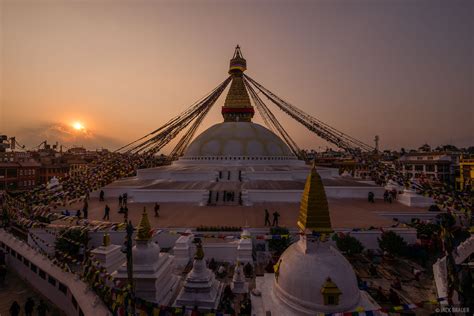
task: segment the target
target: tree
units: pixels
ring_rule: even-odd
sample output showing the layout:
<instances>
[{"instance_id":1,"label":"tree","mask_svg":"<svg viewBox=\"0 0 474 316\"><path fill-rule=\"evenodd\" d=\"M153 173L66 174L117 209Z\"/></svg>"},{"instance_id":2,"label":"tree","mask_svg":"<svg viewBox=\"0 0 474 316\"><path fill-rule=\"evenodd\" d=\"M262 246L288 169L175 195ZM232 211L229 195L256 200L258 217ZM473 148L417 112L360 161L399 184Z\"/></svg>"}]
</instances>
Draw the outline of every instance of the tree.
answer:
<instances>
[{"instance_id":1,"label":"tree","mask_svg":"<svg viewBox=\"0 0 474 316\"><path fill-rule=\"evenodd\" d=\"M339 233L341 234L334 234L332 239L336 241L337 248L348 255L352 255L361 253L362 252L364 248L362 244L359 240L354 237L349 235L350 234L345 234Z\"/></svg>"},{"instance_id":2,"label":"tree","mask_svg":"<svg viewBox=\"0 0 474 316\"><path fill-rule=\"evenodd\" d=\"M378 238L379 247L384 251L387 251L389 254L394 255L402 255L405 251L407 244L401 236L392 231L382 232L381 238Z\"/></svg>"},{"instance_id":3,"label":"tree","mask_svg":"<svg viewBox=\"0 0 474 316\"><path fill-rule=\"evenodd\" d=\"M274 239L269 240L269 248L270 250L276 252L277 256L281 255L290 245L291 241L289 237L288 238L284 238ZM272 227L270 230L270 234L273 235L289 235L289 231L287 228L283 227Z\"/></svg>"},{"instance_id":4,"label":"tree","mask_svg":"<svg viewBox=\"0 0 474 316\"><path fill-rule=\"evenodd\" d=\"M56 254L59 258L66 259L63 254L69 255L75 258L79 253L81 246L87 246L89 239L87 232L80 229L67 229L60 232L59 236L56 240L55 245Z\"/></svg>"}]
</instances>

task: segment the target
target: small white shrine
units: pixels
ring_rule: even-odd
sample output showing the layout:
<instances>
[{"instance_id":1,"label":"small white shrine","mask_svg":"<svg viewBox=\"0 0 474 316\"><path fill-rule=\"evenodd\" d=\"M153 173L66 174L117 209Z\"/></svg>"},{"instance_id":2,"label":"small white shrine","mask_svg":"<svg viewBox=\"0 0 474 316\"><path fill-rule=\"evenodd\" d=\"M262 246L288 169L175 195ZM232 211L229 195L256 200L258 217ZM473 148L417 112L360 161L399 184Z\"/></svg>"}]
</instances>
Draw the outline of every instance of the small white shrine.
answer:
<instances>
[{"instance_id":1,"label":"small white shrine","mask_svg":"<svg viewBox=\"0 0 474 316\"><path fill-rule=\"evenodd\" d=\"M253 252L252 238L250 233L249 230L244 228L237 246L237 261L241 263L253 263L252 250Z\"/></svg>"},{"instance_id":2,"label":"small white shrine","mask_svg":"<svg viewBox=\"0 0 474 316\"><path fill-rule=\"evenodd\" d=\"M237 261L234 272L231 286L232 292L236 294L240 294L247 293L248 291L248 282L246 282L245 275L244 276L243 266L239 263L241 262Z\"/></svg>"},{"instance_id":3,"label":"small white shrine","mask_svg":"<svg viewBox=\"0 0 474 316\"><path fill-rule=\"evenodd\" d=\"M211 270L207 268L203 250L201 242L196 245L197 248L192 269L187 276L184 285L179 294L173 306L180 307L186 306L188 308L192 309L196 307L200 310L216 310L218 307L223 288L223 284L219 281L215 279L215 275Z\"/></svg>"},{"instance_id":4,"label":"small white shrine","mask_svg":"<svg viewBox=\"0 0 474 316\"><path fill-rule=\"evenodd\" d=\"M117 270L124 263L126 259L124 254L121 250L121 246L111 244L110 239L110 235L106 233L103 238L103 242L102 245L96 248L91 251L92 256L98 261L100 266L104 267L107 271L107 273L111 273Z\"/></svg>"},{"instance_id":5,"label":"small white shrine","mask_svg":"<svg viewBox=\"0 0 474 316\"><path fill-rule=\"evenodd\" d=\"M136 296L148 301L164 305L169 305L178 288L179 282L178 276L173 273L173 257L165 253L160 253L160 247L155 242L151 240L151 228L146 211L144 211L138 227L137 237L135 238L136 244L133 248L133 275ZM120 281L127 282L127 268L124 264L113 276Z\"/></svg>"},{"instance_id":6,"label":"small white shrine","mask_svg":"<svg viewBox=\"0 0 474 316\"><path fill-rule=\"evenodd\" d=\"M194 238L194 236L189 228L185 233L185 234L180 236L175 243L173 248L174 260L175 267L180 270L184 269L191 260L192 256L193 248L192 242Z\"/></svg>"}]
</instances>

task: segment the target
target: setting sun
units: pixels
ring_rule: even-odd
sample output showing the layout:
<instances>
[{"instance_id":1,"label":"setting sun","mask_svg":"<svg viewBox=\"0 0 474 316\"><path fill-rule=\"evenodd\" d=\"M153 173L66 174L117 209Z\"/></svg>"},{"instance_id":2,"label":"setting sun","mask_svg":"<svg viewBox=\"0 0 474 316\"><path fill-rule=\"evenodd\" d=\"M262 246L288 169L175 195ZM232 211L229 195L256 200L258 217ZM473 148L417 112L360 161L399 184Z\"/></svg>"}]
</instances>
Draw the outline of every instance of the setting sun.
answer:
<instances>
[{"instance_id":1,"label":"setting sun","mask_svg":"<svg viewBox=\"0 0 474 316\"><path fill-rule=\"evenodd\" d=\"M73 128L78 131L83 130L85 128L83 124L80 122L74 122L72 125Z\"/></svg>"}]
</instances>

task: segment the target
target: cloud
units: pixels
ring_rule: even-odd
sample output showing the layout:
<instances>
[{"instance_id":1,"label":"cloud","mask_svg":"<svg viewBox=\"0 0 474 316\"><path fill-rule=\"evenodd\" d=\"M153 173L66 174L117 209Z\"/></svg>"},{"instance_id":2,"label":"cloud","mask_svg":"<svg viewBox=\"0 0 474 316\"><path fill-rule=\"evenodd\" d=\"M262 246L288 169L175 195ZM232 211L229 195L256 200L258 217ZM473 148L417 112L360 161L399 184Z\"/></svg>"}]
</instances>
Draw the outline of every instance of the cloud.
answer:
<instances>
[{"instance_id":1,"label":"cloud","mask_svg":"<svg viewBox=\"0 0 474 316\"><path fill-rule=\"evenodd\" d=\"M37 126L19 129L16 133L17 140L23 145L26 145L29 149L37 146L45 140L49 143L53 144L57 142L61 145L63 145L68 148L76 146L81 146L90 149L106 148L112 150L113 150L119 147L121 143L117 140L112 138L97 134L90 130L76 130L66 124L58 123L46 123Z\"/></svg>"}]
</instances>

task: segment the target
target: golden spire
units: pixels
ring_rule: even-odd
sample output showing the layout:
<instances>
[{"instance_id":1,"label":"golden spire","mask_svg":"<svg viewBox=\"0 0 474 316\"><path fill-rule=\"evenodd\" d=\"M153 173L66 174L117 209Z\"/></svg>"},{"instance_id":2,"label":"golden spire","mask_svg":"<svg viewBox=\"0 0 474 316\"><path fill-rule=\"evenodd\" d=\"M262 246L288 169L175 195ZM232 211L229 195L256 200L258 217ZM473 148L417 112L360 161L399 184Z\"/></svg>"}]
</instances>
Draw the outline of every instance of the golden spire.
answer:
<instances>
[{"instance_id":1,"label":"golden spire","mask_svg":"<svg viewBox=\"0 0 474 316\"><path fill-rule=\"evenodd\" d=\"M204 257L204 253L202 243L200 240L196 245L196 252L194 258L194 259L198 260L202 260Z\"/></svg>"},{"instance_id":2,"label":"golden spire","mask_svg":"<svg viewBox=\"0 0 474 316\"><path fill-rule=\"evenodd\" d=\"M243 80L243 73L246 69L246 61L243 57L238 44L233 57L230 61L229 73L232 77L232 82L225 100L224 106L222 108L222 114L225 122L233 122L237 121L246 122L250 122L254 114L254 110L251 104L250 99Z\"/></svg>"},{"instance_id":3,"label":"golden spire","mask_svg":"<svg viewBox=\"0 0 474 316\"><path fill-rule=\"evenodd\" d=\"M110 245L111 244L110 235L108 233L104 233L103 237L103 241L102 246L106 247Z\"/></svg>"},{"instance_id":4,"label":"golden spire","mask_svg":"<svg viewBox=\"0 0 474 316\"><path fill-rule=\"evenodd\" d=\"M299 215L297 225L303 231L309 230L318 233L329 233L333 232L330 219L328 204L323 184L321 178L316 170L315 164L314 163L311 171L307 178L300 205Z\"/></svg>"},{"instance_id":5,"label":"golden spire","mask_svg":"<svg viewBox=\"0 0 474 316\"><path fill-rule=\"evenodd\" d=\"M135 240L142 241L146 241L150 240L151 236L151 227L146 211L146 210L145 206L138 226L137 229L138 231Z\"/></svg>"}]
</instances>

